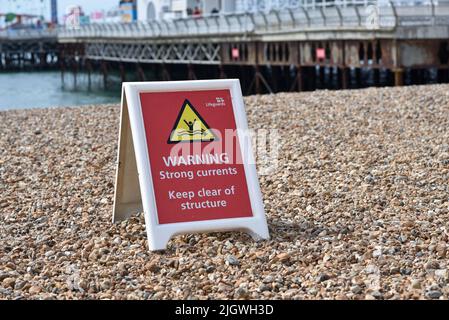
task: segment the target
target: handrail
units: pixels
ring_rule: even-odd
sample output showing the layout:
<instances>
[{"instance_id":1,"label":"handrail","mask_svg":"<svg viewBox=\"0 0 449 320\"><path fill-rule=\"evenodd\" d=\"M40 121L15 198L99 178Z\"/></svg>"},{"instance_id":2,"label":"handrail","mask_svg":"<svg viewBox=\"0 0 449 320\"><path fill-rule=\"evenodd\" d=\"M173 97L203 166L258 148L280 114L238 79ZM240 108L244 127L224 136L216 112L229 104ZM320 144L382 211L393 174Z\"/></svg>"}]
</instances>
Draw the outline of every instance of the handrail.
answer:
<instances>
[{"instance_id":1,"label":"handrail","mask_svg":"<svg viewBox=\"0 0 449 320\"><path fill-rule=\"evenodd\" d=\"M306 30L314 30L327 29L331 26L330 19L339 18L340 28L354 29L354 27L363 29L369 27L363 26L363 14L361 10L368 2L364 0L339 0L332 3L328 1L317 2L313 1L309 2L304 1L293 9L287 6L281 10L238 12L230 14L185 18L159 21L139 22L127 24L117 23L82 25L76 28L64 28L37 30L6 30L0 31L0 40L7 39L11 40L47 38L73 39L82 38L128 38L137 37L152 38L160 36L167 37L179 37L214 34L218 32L223 35L232 34L239 34L244 35L248 33L262 34L266 32L288 32L297 31L298 24L304 19L308 20ZM388 10L379 11L379 28L387 30L400 25L422 25L423 21L433 24L442 23L449 18L449 1L442 1L428 0L419 5L402 6L395 0L386 0L379 8L384 8ZM275 2L292 5L299 2L290 0ZM318 19L311 19L313 13L322 17ZM328 14L329 9L337 12L335 14ZM352 7L353 10L342 9ZM234 23L235 19L239 23Z\"/></svg>"},{"instance_id":2,"label":"handrail","mask_svg":"<svg viewBox=\"0 0 449 320\"><path fill-rule=\"evenodd\" d=\"M288 8L287 10L289 13L290 17L292 21L293 27L296 27L296 22L297 22L294 15L292 8Z\"/></svg>"}]
</instances>

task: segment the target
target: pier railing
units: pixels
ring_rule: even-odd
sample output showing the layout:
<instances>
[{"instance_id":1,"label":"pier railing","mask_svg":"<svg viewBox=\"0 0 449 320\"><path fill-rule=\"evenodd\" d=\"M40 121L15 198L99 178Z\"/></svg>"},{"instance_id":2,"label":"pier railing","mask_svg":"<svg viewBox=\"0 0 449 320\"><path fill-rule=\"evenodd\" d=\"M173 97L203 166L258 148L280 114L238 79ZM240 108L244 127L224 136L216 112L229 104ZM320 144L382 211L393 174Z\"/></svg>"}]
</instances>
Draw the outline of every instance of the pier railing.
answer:
<instances>
[{"instance_id":1,"label":"pier railing","mask_svg":"<svg viewBox=\"0 0 449 320\"><path fill-rule=\"evenodd\" d=\"M55 27L54 29L16 29L0 30L0 39L15 40L24 40L47 39L56 39L58 35L58 31Z\"/></svg>"},{"instance_id":2,"label":"pier railing","mask_svg":"<svg viewBox=\"0 0 449 320\"><path fill-rule=\"evenodd\" d=\"M249 34L262 35L273 33L328 30L392 30L398 26L449 25L449 1L445 0L405 1L380 1L375 5L370 5L370 1L348 1L327 2L304 1L302 5L277 10L239 13L170 20L142 22L123 24L119 23L105 24L94 24L78 27L61 29L58 33L58 38L153 38L220 35L220 36Z\"/></svg>"},{"instance_id":3,"label":"pier railing","mask_svg":"<svg viewBox=\"0 0 449 320\"><path fill-rule=\"evenodd\" d=\"M385 0L374 1L362 0L341 0L333 1L325 0L318 2L314 0L268 0L257 2L260 7L257 11L215 15L169 20L128 23L109 23L95 24L40 30L32 29L0 31L0 39L20 40L49 38L70 39L93 39L104 38L117 39L140 38L173 38L207 36L257 35L265 35L288 32L316 31L375 30L392 30L400 26L449 25L449 0L424 0L420 1L400 0L389 1ZM267 1L277 3L279 10L263 11Z\"/></svg>"}]
</instances>

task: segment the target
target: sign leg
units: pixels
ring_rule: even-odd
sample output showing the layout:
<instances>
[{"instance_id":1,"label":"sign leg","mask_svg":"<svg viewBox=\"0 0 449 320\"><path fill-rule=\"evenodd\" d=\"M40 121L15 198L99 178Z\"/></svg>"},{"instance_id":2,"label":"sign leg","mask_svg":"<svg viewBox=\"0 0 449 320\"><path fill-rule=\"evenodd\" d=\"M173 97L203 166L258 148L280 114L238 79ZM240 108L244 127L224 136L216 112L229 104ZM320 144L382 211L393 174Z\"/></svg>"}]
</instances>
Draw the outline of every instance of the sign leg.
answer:
<instances>
[{"instance_id":1,"label":"sign leg","mask_svg":"<svg viewBox=\"0 0 449 320\"><path fill-rule=\"evenodd\" d=\"M116 223L127 219L133 214L143 212L140 188L138 177L138 173L133 142L127 105L125 97L122 103L121 120L118 157L117 173L114 206L113 222Z\"/></svg>"}]
</instances>

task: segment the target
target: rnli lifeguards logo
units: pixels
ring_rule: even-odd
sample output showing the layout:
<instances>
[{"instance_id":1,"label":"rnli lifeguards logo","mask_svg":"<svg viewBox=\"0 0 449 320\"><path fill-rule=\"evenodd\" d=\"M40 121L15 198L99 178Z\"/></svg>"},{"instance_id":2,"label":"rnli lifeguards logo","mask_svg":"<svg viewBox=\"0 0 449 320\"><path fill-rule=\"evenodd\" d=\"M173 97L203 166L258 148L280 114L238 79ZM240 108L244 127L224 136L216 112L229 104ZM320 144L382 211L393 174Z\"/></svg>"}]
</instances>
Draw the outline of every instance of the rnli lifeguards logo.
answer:
<instances>
[{"instance_id":1,"label":"rnli lifeguards logo","mask_svg":"<svg viewBox=\"0 0 449 320\"><path fill-rule=\"evenodd\" d=\"M178 117L176 121L173 129L168 140L169 144L185 143L204 142L210 142L218 140L216 136L212 131L210 127L207 123L201 116L194 107L188 100L185 100Z\"/></svg>"}]
</instances>

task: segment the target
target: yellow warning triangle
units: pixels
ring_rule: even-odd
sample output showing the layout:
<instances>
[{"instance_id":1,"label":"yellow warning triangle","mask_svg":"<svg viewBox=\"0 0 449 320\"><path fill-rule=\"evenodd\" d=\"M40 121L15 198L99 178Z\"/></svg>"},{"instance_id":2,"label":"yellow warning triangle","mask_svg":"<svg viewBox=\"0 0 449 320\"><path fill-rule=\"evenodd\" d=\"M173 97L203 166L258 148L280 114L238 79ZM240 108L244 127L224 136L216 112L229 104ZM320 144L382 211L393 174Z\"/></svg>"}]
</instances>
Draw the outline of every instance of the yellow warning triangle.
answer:
<instances>
[{"instance_id":1,"label":"yellow warning triangle","mask_svg":"<svg viewBox=\"0 0 449 320\"><path fill-rule=\"evenodd\" d=\"M170 136L168 142L170 144L174 144L184 142L209 142L216 141L217 138L212 131L207 123L195 109L191 103L187 100L185 100Z\"/></svg>"}]
</instances>

